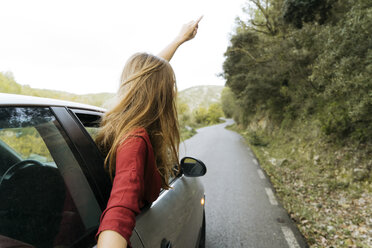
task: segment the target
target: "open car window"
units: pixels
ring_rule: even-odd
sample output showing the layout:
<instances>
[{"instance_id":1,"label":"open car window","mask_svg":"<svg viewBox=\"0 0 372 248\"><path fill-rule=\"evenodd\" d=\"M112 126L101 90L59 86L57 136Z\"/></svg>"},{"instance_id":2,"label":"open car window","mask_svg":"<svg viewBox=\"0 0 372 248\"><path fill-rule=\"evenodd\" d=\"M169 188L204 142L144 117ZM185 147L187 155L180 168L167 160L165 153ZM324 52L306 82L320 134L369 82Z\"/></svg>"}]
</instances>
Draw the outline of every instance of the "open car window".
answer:
<instances>
[{"instance_id":1,"label":"open car window","mask_svg":"<svg viewBox=\"0 0 372 248\"><path fill-rule=\"evenodd\" d=\"M77 117L93 140L97 137L98 131L99 131L100 123L103 113L99 112L90 111L75 109L71 109L71 110L76 116ZM179 177L175 176L169 178L169 184L173 183ZM175 175L178 175L178 167L179 166L175 165L174 170Z\"/></svg>"},{"instance_id":2,"label":"open car window","mask_svg":"<svg viewBox=\"0 0 372 248\"><path fill-rule=\"evenodd\" d=\"M75 109L71 109L71 110L76 116L77 117L93 140L97 137L100 123L103 113L99 112L83 110Z\"/></svg>"}]
</instances>

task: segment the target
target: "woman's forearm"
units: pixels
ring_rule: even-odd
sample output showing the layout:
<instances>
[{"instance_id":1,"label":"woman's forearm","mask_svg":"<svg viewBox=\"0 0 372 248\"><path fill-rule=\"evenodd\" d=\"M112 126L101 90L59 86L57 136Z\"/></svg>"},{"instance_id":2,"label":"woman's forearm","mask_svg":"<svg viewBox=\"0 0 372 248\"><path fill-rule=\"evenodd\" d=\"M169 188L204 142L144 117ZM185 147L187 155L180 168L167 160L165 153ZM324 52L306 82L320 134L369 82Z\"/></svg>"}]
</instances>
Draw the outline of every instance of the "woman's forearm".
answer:
<instances>
[{"instance_id":1,"label":"woman's forearm","mask_svg":"<svg viewBox=\"0 0 372 248\"><path fill-rule=\"evenodd\" d=\"M158 55L158 57L160 57L168 61L170 61L178 47L183 43L181 40L175 39L175 40L166 46Z\"/></svg>"}]
</instances>

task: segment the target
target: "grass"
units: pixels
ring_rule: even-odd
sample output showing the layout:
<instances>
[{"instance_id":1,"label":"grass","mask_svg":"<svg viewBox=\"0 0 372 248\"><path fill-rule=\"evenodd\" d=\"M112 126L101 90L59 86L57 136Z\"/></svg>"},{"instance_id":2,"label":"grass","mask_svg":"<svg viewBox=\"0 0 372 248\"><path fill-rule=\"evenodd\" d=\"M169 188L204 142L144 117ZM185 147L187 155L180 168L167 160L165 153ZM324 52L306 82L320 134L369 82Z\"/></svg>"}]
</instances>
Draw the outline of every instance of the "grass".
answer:
<instances>
[{"instance_id":1,"label":"grass","mask_svg":"<svg viewBox=\"0 0 372 248\"><path fill-rule=\"evenodd\" d=\"M283 130L274 130L269 133L265 130L247 130L234 125L228 128L242 134L260 162L261 167L265 170L276 190L277 195L293 220L309 243L310 247L372 247L372 206L371 145L350 144L342 146L332 143L317 132L317 126L311 126L310 122L297 122L291 129Z\"/></svg>"}]
</instances>

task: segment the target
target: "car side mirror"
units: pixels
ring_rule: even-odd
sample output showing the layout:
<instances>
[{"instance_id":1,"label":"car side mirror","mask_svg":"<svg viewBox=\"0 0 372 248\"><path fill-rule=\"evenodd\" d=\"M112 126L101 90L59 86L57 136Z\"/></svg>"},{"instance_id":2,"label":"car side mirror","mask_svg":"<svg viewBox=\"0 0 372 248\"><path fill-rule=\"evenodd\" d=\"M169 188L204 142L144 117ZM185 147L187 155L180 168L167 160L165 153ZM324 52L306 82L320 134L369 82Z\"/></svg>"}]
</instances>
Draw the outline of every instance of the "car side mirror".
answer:
<instances>
[{"instance_id":1,"label":"car side mirror","mask_svg":"<svg viewBox=\"0 0 372 248\"><path fill-rule=\"evenodd\" d=\"M204 163L201 161L197 159L190 157L183 157L180 164L182 172L185 176L190 177L199 177L205 175L207 171L207 169Z\"/></svg>"}]
</instances>

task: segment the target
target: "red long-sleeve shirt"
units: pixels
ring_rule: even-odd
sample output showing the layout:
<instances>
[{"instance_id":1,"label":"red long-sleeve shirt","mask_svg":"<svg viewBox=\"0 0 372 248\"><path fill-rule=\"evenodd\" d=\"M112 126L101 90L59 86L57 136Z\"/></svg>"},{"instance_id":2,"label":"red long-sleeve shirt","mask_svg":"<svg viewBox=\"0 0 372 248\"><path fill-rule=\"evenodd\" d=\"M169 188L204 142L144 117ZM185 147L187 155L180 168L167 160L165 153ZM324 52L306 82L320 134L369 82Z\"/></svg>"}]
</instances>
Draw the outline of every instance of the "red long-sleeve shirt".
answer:
<instances>
[{"instance_id":1,"label":"red long-sleeve shirt","mask_svg":"<svg viewBox=\"0 0 372 248\"><path fill-rule=\"evenodd\" d=\"M144 128L139 128L118 147L116 158L116 168L112 191L106 208L102 214L100 220L100 225L96 237L104 230L113 230L124 236L130 248L130 238L135 225L135 216L140 213L140 209L147 203L151 203L157 199L159 195L161 186L161 177L156 167L153 149L148 134Z\"/></svg>"}]
</instances>

